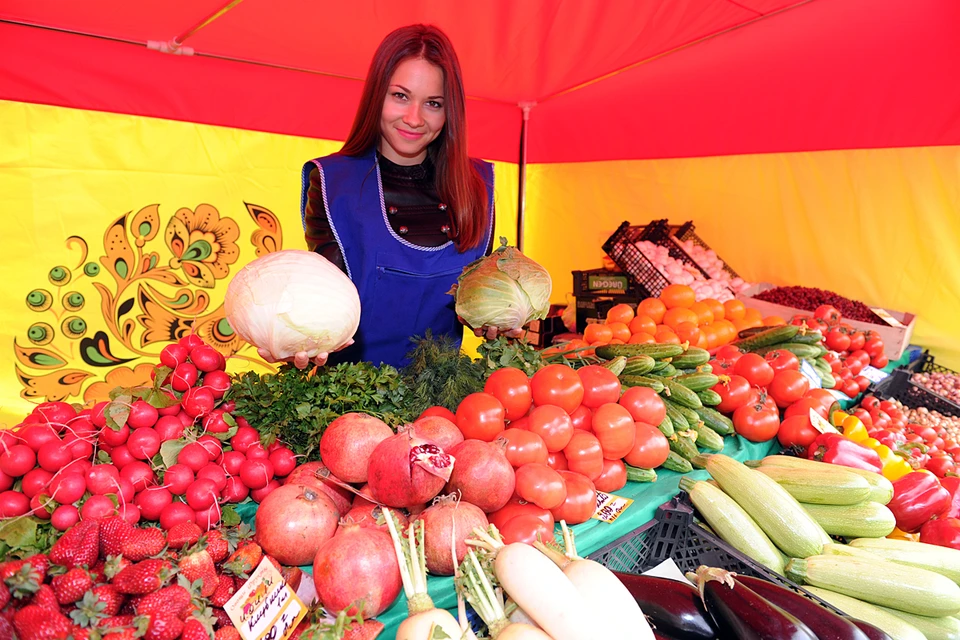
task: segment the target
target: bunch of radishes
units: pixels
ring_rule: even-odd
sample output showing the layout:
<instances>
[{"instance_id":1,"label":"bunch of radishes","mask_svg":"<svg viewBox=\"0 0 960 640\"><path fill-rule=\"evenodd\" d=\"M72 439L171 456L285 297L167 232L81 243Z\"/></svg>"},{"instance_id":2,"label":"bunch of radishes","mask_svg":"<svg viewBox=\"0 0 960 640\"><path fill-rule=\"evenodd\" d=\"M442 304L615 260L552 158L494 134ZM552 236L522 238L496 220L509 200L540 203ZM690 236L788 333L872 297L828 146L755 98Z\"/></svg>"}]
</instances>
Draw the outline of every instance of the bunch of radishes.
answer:
<instances>
[{"instance_id":1,"label":"bunch of radishes","mask_svg":"<svg viewBox=\"0 0 960 640\"><path fill-rule=\"evenodd\" d=\"M54 527L63 532L83 518L99 518L117 513L133 524L141 520L158 521L165 530L187 520L209 529L221 521L221 504L243 501L248 495L258 502L281 484L276 478L288 475L297 466L294 452L278 443L264 449L258 433L241 417L232 417L232 403L222 401L230 385L223 355L194 334L162 349L153 387L114 390L111 400L80 411L73 405L62 402L41 403L17 428L0 432L0 519L28 515L50 520Z\"/></svg>"},{"instance_id":2,"label":"bunch of radishes","mask_svg":"<svg viewBox=\"0 0 960 640\"><path fill-rule=\"evenodd\" d=\"M648 241L641 241L634 244L643 254L671 283L688 285L697 293L697 299L712 298L722 302L734 297L727 285L727 281L719 279L706 279L698 269L670 256L667 248Z\"/></svg>"}]
</instances>

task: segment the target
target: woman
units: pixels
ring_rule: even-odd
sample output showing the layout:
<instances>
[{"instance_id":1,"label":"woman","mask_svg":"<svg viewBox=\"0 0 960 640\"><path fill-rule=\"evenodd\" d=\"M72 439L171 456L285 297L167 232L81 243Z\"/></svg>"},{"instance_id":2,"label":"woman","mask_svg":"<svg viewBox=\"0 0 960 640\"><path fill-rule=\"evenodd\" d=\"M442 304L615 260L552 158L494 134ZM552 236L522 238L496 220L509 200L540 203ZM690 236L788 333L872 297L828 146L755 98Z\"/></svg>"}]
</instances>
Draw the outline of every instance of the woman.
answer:
<instances>
[{"instance_id":1,"label":"woman","mask_svg":"<svg viewBox=\"0 0 960 640\"><path fill-rule=\"evenodd\" d=\"M402 366L413 335L449 335L459 344L462 328L455 313L453 296L447 293L465 266L488 253L492 246L493 212L493 168L490 164L468 158L466 150L465 100L458 60L448 37L434 26L416 25L397 29L385 38L374 55L350 133L340 153L306 162L302 174L302 213L307 246L337 264L357 286L361 301L361 320L354 344L330 356L331 361L369 361ZM327 360L323 354L313 361L321 365Z\"/></svg>"}]
</instances>

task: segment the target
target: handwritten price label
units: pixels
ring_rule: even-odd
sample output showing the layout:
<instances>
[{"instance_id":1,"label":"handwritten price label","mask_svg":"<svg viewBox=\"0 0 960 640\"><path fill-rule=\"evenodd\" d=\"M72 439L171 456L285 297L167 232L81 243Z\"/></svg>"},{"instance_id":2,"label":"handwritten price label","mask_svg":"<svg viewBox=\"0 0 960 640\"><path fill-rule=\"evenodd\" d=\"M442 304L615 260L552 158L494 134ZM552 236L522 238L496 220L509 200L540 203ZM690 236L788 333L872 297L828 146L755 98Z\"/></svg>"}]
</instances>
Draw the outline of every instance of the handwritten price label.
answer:
<instances>
[{"instance_id":1,"label":"handwritten price label","mask_svg":"<svg viewBox=\"0 0 960 640\"><path fill-rule=\"evenodd\" d=\"M886 372L869 365L866 365L861 371L861 375L865 377L873 383L879 383L890 375Z\"/></svg>"},{"instance_id":2,"label":"handwritten price label","mask_svg":"<svg viewBox=\"0 0 960 640\"><path fill-rule=\"evenodd\" d=\"M592 517L594 519L609 523L613 522L633 503L632 499L622 497L597 491L596 504L596 510Z\"/></svg>"},{"instance_id":3,"label":"handwritten price label","mask_svg":"<svg viewBox=\"0 0 960 640\"><path fill-rule=\"evenodd\" d=\"M244 640L285 640L291 636L296 627L306 614L306 608L269 560L264 558L249 579L226 604L224 608Z\"/></svg>"}]
</instances>

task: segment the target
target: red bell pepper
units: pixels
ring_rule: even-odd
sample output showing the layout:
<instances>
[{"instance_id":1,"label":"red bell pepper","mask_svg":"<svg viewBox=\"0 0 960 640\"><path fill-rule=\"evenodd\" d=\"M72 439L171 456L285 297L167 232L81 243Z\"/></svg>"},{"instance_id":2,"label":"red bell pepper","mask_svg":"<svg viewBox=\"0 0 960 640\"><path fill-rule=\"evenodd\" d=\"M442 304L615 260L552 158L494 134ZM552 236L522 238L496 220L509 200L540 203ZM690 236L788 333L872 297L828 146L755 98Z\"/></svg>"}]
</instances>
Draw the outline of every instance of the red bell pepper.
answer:
<instances>
[{"instance_id":1,"label":"red bell pepper","mask_svg":"<svg viewBox=\"0 0 960 640\"><path fill-rule=\"evenodd\" d=\"M807 452L807 458L814 460L881 473L883 465L877 452L853 441L840 434L832 433L822 433L810 445Z\"/></svg>"},{"instance_id":2,"label":"red bell pepper","mask_svg":"<svg viewBox=\"0 0 960 640\"><path fill-rule=\"evenodd\" d=\"M920 542L942 546L960 550L960 519L952 517L947 517L943 518L935 518L930 520L923 525L920 530Z\"/></svg>"},{"instance_id":3,"label":"red bell pepper","mask_svg":"<svg viewBox=\"0 0 960 640\"><path fill-rule=\"evenodd\" d=\"M956 518L960 517L960 477L954 476L945 476L940 481L941 486L948 490L951 495L951 504L944 517L951 518Z\"/></svg>"},{"instance_id":4,"label":"red bell pepper","mask_svg":"<svg viewBox=\"0 0 960 640\"><path fill-rule=\"evenodd\" d=\"M898 528L907 533L915 533L931 518L942 515L950 508L951 496L948 490L943 487L936 476L927 472L910 472L893 483L894 497L887 506L894 514Z\"/></svg>"}]
</instances>

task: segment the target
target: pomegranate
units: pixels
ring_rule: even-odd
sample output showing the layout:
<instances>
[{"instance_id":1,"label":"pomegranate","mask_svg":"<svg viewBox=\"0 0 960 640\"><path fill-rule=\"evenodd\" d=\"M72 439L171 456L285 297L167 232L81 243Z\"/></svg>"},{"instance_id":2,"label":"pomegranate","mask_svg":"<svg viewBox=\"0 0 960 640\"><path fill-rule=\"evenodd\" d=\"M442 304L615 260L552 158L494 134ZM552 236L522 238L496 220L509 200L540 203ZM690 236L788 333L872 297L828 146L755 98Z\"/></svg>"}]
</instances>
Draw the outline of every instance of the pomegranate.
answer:
<instances>
[{"instance_id":1,"label":"pomegranate","mask_svg":"<svg viewBox=\"0 0 960 640\"><path fill-rule=\"evenodd\" d=\"M464 441L463 435L454 422L442 416L424 416L413 422L411 427L415 436L434 442L445 451L449 451L458 444Z\"/></svg>"},{"instance_id":2,"label":"pomegranate","mask_svg":"<svg viewBox=\"0 0 960 640\"><path fill-rule=\"evenodd\" d=\"M372 492L368 484L364 484L355 496L352 503L352 510L361 507L371 508L375 506L378 506L373 497Z\"/></svg>"},{"instance_id":3,"label":"pomegranate","mask_svg":"<svg viewBox=\"0 0 960 640\"><path fill-rule=\"evenodd\" d=\"M418 518L424 525L424 546L427 570L434 575L453 575L455 571L451 550L453 542L456 546L457 566L463 560L468 550L465 540L473 536L473 528L478 527L485 530L489 524L487 518L481 509L470 503L458 500L456 496L444 496L437 499L434 504L423 511Z\"/></svg>"},{"instance_id":4,"label":"pomegranate","mask_svg":"<svg viewBox=\"0 0 960 640\"><path fill-rule=\"evenodd\" d=\"M287 484L271 492L262 502L256 512L256 539L265 552L275 557L281 564L295 566L305 565L315 558L319 547L336 532L339 515L336 505L325 493L311 487Z\"/></svg>"},{"instance_id":5,"label":"pomegranate","mask_svg":"<svg viewBox=\"0 0 960 640\"><path fill-rule=\"evenodd\" d=\"M367 504L355 507L346 513L341 522L347 524L356 524L366 528L371 528L383 531L388 533L388 528L380 506ZM405 530L409 523L409 520L403 512L399 510L391 510L391 512L399 521L399 527Z\"/></svg>"},{"instance_id":6,"label":"pomegranate","mask_svg":"<svg viewBox=\"0 0 960 640\"><path fill-rule=\"evenodd\" d=\"M394 435L393 431L382 421L375 417L361 413L348 413L336 418L327 428L320 440L320 451L321 459L338 478L349 483L359 483L366 482L368 477L368 465L372 452L383 441Z\"/></svg>"},{"instance_id":7,"label":"pomegranate","mask_svg":"<svg viewBox=\"0 0 960 640\"><path fill-rule=\"evenodd\" d=\"M389 507L408 507L424 503L437 496L450 477L455 460L433 442L416 437L407 430L388 438L379 444L370 457L368 482L373 498Z\"/></svg>"},{"instance_id":8,"label":"pomegranate","mask_svg":"<svg viewBox=\"0 0 960 640\"><path fill-rule=\"evenodd\" d=\"M478 507L486 513L497 511L507 504L515 490L515 472L505 455L502 445L473 439L463 441L450 451L458 461L443 492L453 494L459 492L462 500Z\"/></svg>"},{"instance_id":9,"label":"pomegranate","mask_svg":"<svg viewBox=\"0 0 960 640\"><path fill-rule=\"evenodd\" d=\"M344 483L333 475L323 462L316 461L305 463L295 468L286 478L284 485L297 484L311 487L324 492L334 503L340 515L345 514L350 509L355 494L343 487Z\"/></svg>"},{"instance_id":10,"label":"pomegranate","mask_svg":"<svg viewBox=\"0 0 960 640\"><path fill-rule=\"evenodd\" d=\"M337 535L323 543L318 550L313 566L313 575L317 594L325 609L333 614L350 607L347 615L357 615L356 607L350 606L360 600L364 600L361 614L364 618L375 617L387 609L397 597L401 588L401 578L394 546L388 533L354 524L343 524Z\"/></svg>"}]
</instances>

